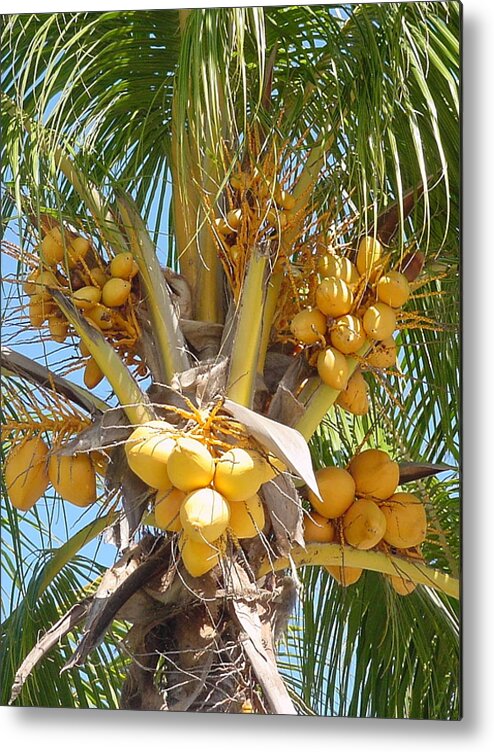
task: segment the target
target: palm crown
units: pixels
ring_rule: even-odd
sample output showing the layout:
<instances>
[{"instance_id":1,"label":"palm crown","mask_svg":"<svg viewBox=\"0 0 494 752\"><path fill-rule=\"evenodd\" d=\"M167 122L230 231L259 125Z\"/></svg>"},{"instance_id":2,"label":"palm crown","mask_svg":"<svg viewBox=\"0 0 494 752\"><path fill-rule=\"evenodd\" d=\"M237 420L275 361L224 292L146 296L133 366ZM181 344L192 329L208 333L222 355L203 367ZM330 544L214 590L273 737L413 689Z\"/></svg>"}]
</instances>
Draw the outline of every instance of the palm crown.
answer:
<instances>
[{"instance_id":1,"label":"palm crown","mask_svg":"<svg viewBox=\"0 0 494 752\"><path fill-rule=\"evenodd\" d=\"M4 218L17 237L5 235L5 252L17 261L5 283L4 325L14 344L2 353L7 493L9 461L22 441L43 437L50 445L46 459L29 462L48 478L43 498L25 514L6 502L4 566L11 587L3 625L2 688L23 704L458 718L458 443L458 265L459 191L458 66L459 7L457 3L398 3L11 16L4 28ZM307 532L322 490L321 468L348 468L351 458L371 447L392 458L396 481L383 497L353 474L359 503L366 499L385 522L376 543L352 542L347 507L318 522L330 535L315 542ZM420 545L392 541L389 499L399 482L427 514L427 532ZM230 448L256 455L263 479L234 495ZM391 272L407 286L403 304L387 298L382 278ZM145 464L170 447L156 479L141 471L146 440L154 446ZM104 531L124 551L113 567L95 544ZM43 349L42 367L19 353L36 332ZM399 353L397 364L374 360L394 331ZM206 520L184 504L197 490L207 491ZM172 488L180 523L160 522L162 497L170 509ZM353 374L360 379L359 408L346 387ZM328 363L336 352L346 371L342 382ZM89 475L75 475L74 456L89 461ZM61 498L87 508L74 520ZM257 498L240 523L232 521L248 498ZM390 332L379 334L384 307L392 315ZM132 431L157 420L163 422L143 438ZM227 499L223 524L214 494ZM212 549L204 563L195 548L206 543ZM35 660L32 651L40 630L46 631ZM68 484L61 483L63 462L71 467ZM351 585L350 571L364 573ZM38 660L50 649L52 662Z\"/></svg>"}]
</instances>

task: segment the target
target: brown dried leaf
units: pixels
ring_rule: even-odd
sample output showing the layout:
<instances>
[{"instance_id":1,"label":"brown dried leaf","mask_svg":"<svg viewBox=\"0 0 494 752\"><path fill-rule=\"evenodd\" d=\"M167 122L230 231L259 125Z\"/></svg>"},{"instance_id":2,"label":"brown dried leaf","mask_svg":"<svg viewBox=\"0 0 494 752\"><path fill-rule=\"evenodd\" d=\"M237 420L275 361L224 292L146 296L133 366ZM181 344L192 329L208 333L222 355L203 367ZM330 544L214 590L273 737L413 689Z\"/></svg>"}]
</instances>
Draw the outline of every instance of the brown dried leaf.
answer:
<instances>
[{"instance_id":1,"label":"brown dried leaf","mask_svg":"<svg viewBox=\"0 0 494 752\"><path fill-rule=\"evenodd\" d=\"M398 464L400 469L399 483L402 484L441 473L457 469L452 466L444 464L436 464L413 462L403 462Z\"/></svg>"},{"instance_id":2,"label":"brown dried leaf","mask_svg":"<svg viewBox=\"0 0 494 752\"><path fill-rule=\"evenodd\" d=\"M293 545L297 544L305 548L303 533L303 510L301 502L292 480L283 473L262 486L261 493L269 514L280 555L288 555Z\"/></svg>"}]
</instances>

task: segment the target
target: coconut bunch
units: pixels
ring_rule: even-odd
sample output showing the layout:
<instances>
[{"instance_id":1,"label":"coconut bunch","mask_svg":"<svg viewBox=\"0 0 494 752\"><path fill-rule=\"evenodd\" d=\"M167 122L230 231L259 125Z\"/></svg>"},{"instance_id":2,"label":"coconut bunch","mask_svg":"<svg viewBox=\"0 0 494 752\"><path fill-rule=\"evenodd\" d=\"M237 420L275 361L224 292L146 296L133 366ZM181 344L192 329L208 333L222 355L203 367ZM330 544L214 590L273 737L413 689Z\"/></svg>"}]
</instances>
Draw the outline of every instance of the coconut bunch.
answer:
<instances>
[{"instance_id":1,"label":"coconut bunch","mask_svg":"<svg viewBox=\"0 0 494 752\"><path fill-rule=\"evenodd\" d=\"M315 292L315 306L302 309L291 319L290 332L298 343L305 347L313 348L309 355L309 361L315 365L322 382L342 393L338 404L351 412L359 415L367 413L368 405L366 385L361 373L357 372L351 380L350 376L353 370L349 365L349 357L364 359L365 365L380 369L391 367L396 363L396 346L393 335L397 327L397 313L410 297L410 286L406 275L400 271L388 268L389 256L385 256L380 242L372 237L364 237L360 242L354 263L347 257L334 254L326 254L319 259L318 270L320 281Z\"/></svg>"},{"instance_id":2,"label":"coconut bunch","mask_svg":"<svg viewBox=\"0 0 494 752\"><path fill-rule=\"evenodd\" d=\"M29 320L32 327L39 328L47 325L50 338L57 343L64 343L72 328L50 293L50 288L60 289L69 296L72 302L90 324L103 332L128 365L136 365L135 345L138 339L139 329L134 312L134 306L139 296L136 263L131 253L118 253L107 264L88 239L67 230L54 225L46 232L37 250L40 258L39 267L30 273L24 284L24 291L29 297ZM82 341L79 348L84 359L84 382L89 389L93 389L103 378L103 374Z\"/></svg>"},{"instance_id":3,"label":"coconut bunch","mask_svg":"<svg viewBox=\"0 0 494 752\"><path fill-rule=\"evenodd\" d=\"M394 462L385 451L369 448L355 456L346 468L324 467L315 473L321 500L310 491L308 497L312 508L304 521L304 537L307 542L330 542L337 540L361 550L375 549L384 544L399 551L402 556L418 558L417 548L425 540L427 532L427 519L424 504L415 494L397 491L400 473L398 463ZM347 586L357 581L363 569L327 566L327 570L343 585ZM401 594L407 594L414 589L408 579L405 586L399 575L390 578L392 586Z\"/></svg>"},{"instance_id":4,"label":"coconut bunch","mask_svg":"<svg viewBox=\"0 0 494 752\"><path fill-rule=\"evenodd\" d=\"M192 577L201 576L218 564L228 537L235 541L254 538L261 534L265 524L265 514L263 504L258 492L263 484L274 478L282 469L274 457L268 458L261 451L245 442L245 446L233 446L220 442L208 431L181 431L165 421L153 420L138 426L125 443L125 451L129 468L155 492L152 522L163 531L179 534L179 548L184 566Z\"/></svg>"},{"instance_id":5,"label":"coconut bunch","mask_svg":"<svg viewBox=\"0 0 494 752\"><path fill-rule=\"evenodd\" d=\"M96 468L102 469L98 459L86 454L62 455L50 450L48 446L39 435L22 438L14 442L7 455L4 467L5 483L8 497L12 505L20 511L26 511L32 508L51 485L62 499L80 507L86 507L94 503L97 497L96 480Z\"/></svg>"},{"instance_id":6,"label":"coconut bunch","mask_svg":"<svg viewBox=\"0 0 494 752\"><path fill-rule=\"evenodd\" d=\"M227 209L213 217L212 228L219 250L221 260L231 283L231 287L235 291L241 281L241 277L249 248L265 239L269 239L275 252L280 252L279 241L283 230L292 222L295 198L282 184L275 174L277 168L268 158L261 169L256 166L235 172L232 176L226 191Z\"/></svg>"}]
</instances>

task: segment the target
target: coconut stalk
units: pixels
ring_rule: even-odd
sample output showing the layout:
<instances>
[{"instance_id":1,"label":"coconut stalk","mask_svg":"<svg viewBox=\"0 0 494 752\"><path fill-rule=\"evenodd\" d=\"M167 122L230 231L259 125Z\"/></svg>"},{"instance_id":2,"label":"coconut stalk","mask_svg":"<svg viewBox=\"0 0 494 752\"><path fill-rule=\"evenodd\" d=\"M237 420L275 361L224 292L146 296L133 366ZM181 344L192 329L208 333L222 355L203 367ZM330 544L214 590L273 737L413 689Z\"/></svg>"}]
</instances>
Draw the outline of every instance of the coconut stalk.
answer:
<instances>
[{"instance_id":1,"label":"coconut stalk","mask_svg":"<svg viewBox=\"0 0 494 752\"><path fill-rule=\"evenodd\" d=\"M130 372L112 346L96 328L88 324L69 299L61 292L53 287L48 290L66 318L76 331L101 370L105 375L132 425L140 424L155 418L154 412L147 397L142 391Z\"/></svg>"},{"instance_id":2,"label":"coconut stalk","mask_svg":"<svg viewBox=\"0 0 494 752\"><path fill-rule=\"evenodd\" d=\"M146 304L150 314L157 345L163 381L169 384L175 374L187 370L190 366L180 325L159 264L154 245L134 202L130 197L121 195L117 199L117 205L124 221L132 253L138 265L140 280L145 292Z\"/></svg>"},{"instance_id":3,"label":"coconut stalk","mask_svg":"<svg viewBox=\"0 0 494 752\"><path fill-rule=\"evenodd\" d=\"M267 352L269 344L272 324L277 309L280 291L283 279L283 272L277 272L272 274L268 281L266 297L264 307L262 312L261 333L257 366L257 371L259 375L263 375Z\"/></svg>"},{"instance_id":4,"label":"coconut stalk","mask_svg":"<svg viewBox=\"0 0 494 752\"><path fill-rule=\"evenodd\" d=\"M355 567L378 572L389 575L400 576L413 582L435 588L454 598L459 600L459 580L447 574L443 573L415 560L411 561L404 558L386 553L368 550L361 550L348 546L343 546L339 543L312 543L306 545L306 549L298 548L293 550L289 559L285 557L280 557L273 560L264 559L257 573L257 580L270 572L283 570L289 568L292 563L298 568L305 566L326 566Z\"/></svg>"},{"instance_id":5,"label":"coconut stalk","mask_svg":"<svg viewBox=\"0 0 494 752\"><path fill-rule=\"evenodd\" d=\"M233 401L246 407L252 407L263 326L263 319L266 300L266 289L265 280L268 257L254 248L251 255L247 272L245 276L239 303L238 316L230 362L230 366L226 394Z\"/></svg>"},{"instance_id":6,"label":"coconut stalk","mask_svg":"<svg viewBox=\"0 0 494 752\"><path fill-rule=\"evenodd\" d=\"M318 385L310 391L310 395L305 405L305 411L303 415L297 423L295 427L304 437L308 442L315 432L332 405L334 404L341 391L329 386L319 379ZM347 359L349 379L359 364L358 358L348 357ZM364 357L367 353L371 346L367 341L356 355L360 358Z\"/></svg>"}]
</instances>

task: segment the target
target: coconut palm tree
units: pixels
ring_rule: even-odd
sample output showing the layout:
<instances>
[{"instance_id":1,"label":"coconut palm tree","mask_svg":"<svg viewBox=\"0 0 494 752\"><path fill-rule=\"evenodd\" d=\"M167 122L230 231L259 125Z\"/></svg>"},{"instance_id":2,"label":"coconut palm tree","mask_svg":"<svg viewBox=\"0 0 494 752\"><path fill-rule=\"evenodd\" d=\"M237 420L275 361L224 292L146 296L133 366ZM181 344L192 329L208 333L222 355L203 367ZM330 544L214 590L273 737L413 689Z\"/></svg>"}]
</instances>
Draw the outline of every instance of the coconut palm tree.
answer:
<instances>
[{"instance_id":1,"label":"coconut palm tree","mask_svg":"<svg viewBox=\"0 0 494 752\"><path fill-rule=\"evenodd\" d=\"M459 530L458 455L459 3L453 2L401 3L13 15L6 18L3 33L4 301L2 366L7 497L2 512L4 606L1 652L3 701L26 705L457 719L459 715ZM368 448L381 450L398 474L392 490L373 504L380 516L399 479L401 492L413 493L428 516L423 544L402 546L381 536L375 545L349 544L349 519L340 513L322 524L333 536L314 543L306 532L321 490L317 469L347 468L352 458ZM259 513L252 536L230 521L208 539L212 554L191 563L193 532L203 525L183 511L196 471L188 441L192 437L211 453L218 490L220 459L234 446L257 454L265 475L255 491ZM170 491L138 472L132 453L152 421L160 421L160 443L169 440L187 459L186 469L172 475L181 495L177 527L160 522L158 501ZM321 312L321 281L335 278L353 301L349 311L365 328L359 348L338 352L347 376L336 383L320 364L323 353L334 354L336 314ZM407 304L390 306L398 360L382 364L383 349L365 317L375 304L379 283L390 270L412 291ZM24 466L30 494L50 470L39 498L16 505L9 475L20 446L42 439L48 453ZM355 410L346 385L353 373L365 382L363 409ZM292 322L308 309L316 316L303 331ZM357 277L346 280L330 264L347 265ZM229 499L228 514L238 513L242 499ZM91 469L76 478L75 457ZM213 495L209 477L198 484Z\"/></svg>"}]
</instances>

